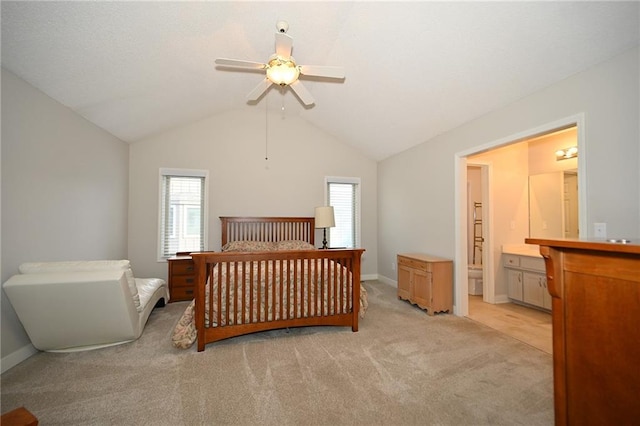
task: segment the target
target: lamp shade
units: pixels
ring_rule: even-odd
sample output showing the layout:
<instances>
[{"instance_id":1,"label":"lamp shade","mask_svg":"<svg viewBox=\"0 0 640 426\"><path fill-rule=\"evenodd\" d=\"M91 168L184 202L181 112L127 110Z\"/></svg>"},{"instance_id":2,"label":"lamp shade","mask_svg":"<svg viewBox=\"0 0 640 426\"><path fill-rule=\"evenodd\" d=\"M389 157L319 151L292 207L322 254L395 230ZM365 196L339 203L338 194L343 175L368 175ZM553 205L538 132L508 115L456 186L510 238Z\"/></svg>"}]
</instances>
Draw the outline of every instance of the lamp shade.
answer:
<instances>
[{"instance_id":1,"label":"lamp shade","mask_svg":"<svg viewBox=\"0 0 640 426\"><path fill-rule=\"evenodd\" d=\"M315 207L315 228L326 228L335 226L334 212L334 208L331 206L325 206L321 207Z\"/></svg>"}]
</instances>

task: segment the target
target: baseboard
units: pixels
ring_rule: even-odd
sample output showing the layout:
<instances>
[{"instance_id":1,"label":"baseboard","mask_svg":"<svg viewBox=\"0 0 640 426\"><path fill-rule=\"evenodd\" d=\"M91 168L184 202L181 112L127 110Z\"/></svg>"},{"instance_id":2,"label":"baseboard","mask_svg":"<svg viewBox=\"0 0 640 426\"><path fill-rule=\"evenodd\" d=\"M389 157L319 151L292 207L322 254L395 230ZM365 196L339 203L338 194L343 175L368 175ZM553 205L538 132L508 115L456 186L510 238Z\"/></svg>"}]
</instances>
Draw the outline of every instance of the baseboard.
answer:
<instances>
[{"instance_id":1,"label":"baseboard","mask_svg":"<svg viewBox=\"0 0 640 426\"><path fill-rule=\"evenodd\" d=\"M378 276L378 281L380 281L384 283L393 287L397 288L397 281L381 275Z\"/></svg>"},{"instance_id":2,"label":"baseboard","mask_svg":"<svg viewBox=\"0 0 640 426\"><path fill-rule=\"evenodd\" d=\"M361 281L371 281L378 280L378 274L370 274L366 275L361 275Z\"/></svg>"},{"instance_id":3,"label":"baseboard","mask_svg":"<svg viewBox=\"0 0 640 426\"><path fill-rule=\"evenodd\" d=\"M31 343L29 343L16 351L2 358L0 362L1 366L1 374L29 358L30 357L39 352Z\"/></svg>"},{"instance_id":4,"label":"baseboard","mask_svg":"<svg viewBox=\"0 0 640 426\"><path fill-rule=\"evenodd\" d=\"M505 303L509 303L511 302L507 295L503 295L496 295L494 299L494 303L497 304Z\"/></svg>"}]
</instances>

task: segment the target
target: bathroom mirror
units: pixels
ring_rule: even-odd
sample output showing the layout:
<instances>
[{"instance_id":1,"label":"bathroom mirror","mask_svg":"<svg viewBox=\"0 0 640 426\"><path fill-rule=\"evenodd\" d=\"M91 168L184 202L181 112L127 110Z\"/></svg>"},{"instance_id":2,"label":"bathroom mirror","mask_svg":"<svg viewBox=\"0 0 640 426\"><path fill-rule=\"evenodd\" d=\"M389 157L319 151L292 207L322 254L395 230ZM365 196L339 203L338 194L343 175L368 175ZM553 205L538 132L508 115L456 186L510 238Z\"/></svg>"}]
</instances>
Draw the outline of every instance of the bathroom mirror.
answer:
<instances>
[{"instance_id":1,"label":"bathroom mirror","mask_svg":"<svg viewBox=\"0 0 640 426\"><path fill-rule=\"evenodd\" d=\"M577 171L565 171L538 174L529 176L529 235L533 238L578 238L579 234L578 223L578 186Z\"/></svg>"}]
</instances>

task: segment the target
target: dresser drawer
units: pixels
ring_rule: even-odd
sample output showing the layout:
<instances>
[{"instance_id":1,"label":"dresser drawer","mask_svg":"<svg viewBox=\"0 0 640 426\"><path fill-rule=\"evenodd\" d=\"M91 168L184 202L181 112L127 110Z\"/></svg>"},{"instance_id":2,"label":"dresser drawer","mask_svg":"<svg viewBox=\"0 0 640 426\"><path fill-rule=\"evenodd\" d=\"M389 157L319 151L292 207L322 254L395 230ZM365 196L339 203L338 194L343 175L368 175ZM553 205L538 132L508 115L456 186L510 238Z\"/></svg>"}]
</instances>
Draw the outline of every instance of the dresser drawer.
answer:
<instances>
[{"instance_id":1,"label":"dresser drawer","mask_svg":"<svg viewBox=\"0 0 640 426\"><path fill-rule=\"evenodd\" d=\"M427 272L429 272L431 268L431 265L423 261L416 260L402 256L398 256L398 266L404 266L409 268L421 270Z\"/></svg>"},{"instance_id":2,"label":"dresser drawer","mask_svg":"<svg viewBox=\"0 0 640 426\"><path fill-rule=\"evenodd\" d=\"M179 261L174 261L171 267L173 275L191 275L195 274L195 266L193 260L183 260Z\"/></svg>"},{"instance_id":3,"label":"dresser drawer","mask_svg":"<svg viewBox=\"0 0 640 426\"><path fill-rule=\"evenodd\" d=\"M173 287L170 291L170 301L192 300L195 296L195 291L194 287Z\"/></svg>"}]
</instances>

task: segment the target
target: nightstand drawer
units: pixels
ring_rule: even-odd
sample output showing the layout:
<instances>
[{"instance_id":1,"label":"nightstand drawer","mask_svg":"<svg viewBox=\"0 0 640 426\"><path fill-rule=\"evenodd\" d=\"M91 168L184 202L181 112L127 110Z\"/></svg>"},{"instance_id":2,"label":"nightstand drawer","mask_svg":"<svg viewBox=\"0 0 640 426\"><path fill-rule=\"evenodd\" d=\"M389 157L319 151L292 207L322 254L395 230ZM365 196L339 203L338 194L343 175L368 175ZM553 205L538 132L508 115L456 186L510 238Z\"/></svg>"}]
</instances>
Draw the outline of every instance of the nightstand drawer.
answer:
<instances>
[{"instance_id":1,"label":"nightstand drawer","mask_svg":"<svg viewBox=\"0 0 640 426\"><path fill-rule=\"evenodd\" d=\"M173 287L193 287L195 284L195 275L174 275L171 279L172 288Z\"/></svg>"},{"instance_id":2,"label":"nightstand drawer","mask_svg":"<svg viewBox=\"0 0 640 426\"><path fill-rule=\"evenodd\" d=\"M193 260L181 260L179 261L174 261L172 268L172 272L174 276L177 275L195 275L195 266Z\"/></svg>"},{"instance_id":3,"label":"nightstand drawer","mask_svg":"<svg viewBox=\"0 0 640 426\"><path fill-rule=\"evenodd\" d=\"M174 257L168 259L168 282L171 302L183 300L189 300L193 299L196 279L195 278L195 266L193 260L190 256L181 255Z\"/></svg>"},{"instance_id":4,"label":"nightstand drawer","mask_svg":"<svg viewBox=\"0 0 640 426\"><path fill-rule=\"evenodd\" d=\"M173 287L170 291L170 301L183 301L192 300L195 296L195 292L194 287Z\"/></svg>"}]
</instances>

